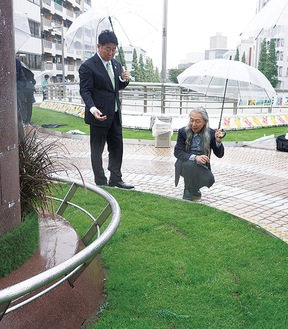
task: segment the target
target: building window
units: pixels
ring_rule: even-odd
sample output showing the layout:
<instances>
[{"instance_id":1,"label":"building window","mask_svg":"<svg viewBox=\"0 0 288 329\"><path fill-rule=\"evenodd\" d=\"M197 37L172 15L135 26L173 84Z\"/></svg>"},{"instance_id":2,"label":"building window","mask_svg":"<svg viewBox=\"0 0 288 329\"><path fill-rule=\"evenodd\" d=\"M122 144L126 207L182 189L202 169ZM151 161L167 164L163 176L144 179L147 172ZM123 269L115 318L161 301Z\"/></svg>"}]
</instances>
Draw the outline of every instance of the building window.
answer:
<instances>
[{"instance_id":1,"label":"building window","mask_svg":"<svg viewBox=\"0 0 288 329\"><path fill-rule=\"evenodd\" d=\"M41 35L40 30L40 23L29 20L29 24L31 35L31 36L35 37L39 37L39 39Z\"/></svg>"},{"instance_id":2,"label":"building window","mask_svg":"<svg viewBox=\"0 0 288 329\"><path fill-rule=\"evenodd\" d=\"M38 55L25 53L26 54L20 54L19 56L21 60L22 61L32 70L41 70L42 59L42 55Z\"/></svg>"}]
</instances>

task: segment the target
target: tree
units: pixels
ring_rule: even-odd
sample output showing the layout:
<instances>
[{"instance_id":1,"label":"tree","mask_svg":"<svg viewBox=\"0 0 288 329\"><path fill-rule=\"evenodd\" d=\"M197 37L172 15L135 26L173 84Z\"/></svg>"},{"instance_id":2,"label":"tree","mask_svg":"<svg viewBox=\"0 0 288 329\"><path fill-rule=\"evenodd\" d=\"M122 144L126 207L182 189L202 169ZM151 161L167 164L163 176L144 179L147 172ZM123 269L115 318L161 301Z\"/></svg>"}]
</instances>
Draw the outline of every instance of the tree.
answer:
<instances>
[{"instance_id":1,"label":"tree","mask_svg":"<svg viewBox=\"0 0 288 329\"><path fill-rule=\"evenodd\" d=\"M126 70L127 70L127 66L124 53L122 46L120 46L119 51L119 53L115 56L116 60L120 62L123 67L124 65L125 69Z\"/></svg>"},{"instance_id":2,"label":"tree","mask_svg":"<svg viewBox=\"0 0 288 329\"><path fill-rule=\"evenodd\" d=\"M160 72L159 71L158 67L156 67L155 70L155 82L160 82L161 80Z\"/></svg>"},{"instance_id":3,"label":"tree","mask_svg":"<svg viewBox=\"0 0 288 329\"><path fill-rule=\"evenodd\" d=\"M267 43L265 38L261 44L260 54L259 57L258 68L267 78L270 82L273 87L277 86L278 78L278 72L276 55L275 46L275 40L271 39L269 43L269 52L267 49Z\"/></svg>"},{"instance_id":4,"label":"tree","mask_svg":"<svg viewBox=\"0 0 288 329\"><path fill-rule=\"evenodd\" d=\"M168 77L170 81L170 82L177 83L178 83L177 76L184 71L184 67L183 69L169 69L168 72Z\"/></svg>"},{"instance_id":5,"label":"tree","mask_svg":"<svg viewBox=\"0 0 288 329\"><path fill-rule=\"evenodd\" d=\"M132 66L131 71L130 73L132 77L133 77L135 82L138 82L139 80L139 69L137 53L136 49L134 48L133 53Z\"/></svg>"},{"instance_id":6,"label":"tree","mask_svg":"<svg viewBox=\"0 0 288 329\"><path fill-rule=\"evenodd\" d=\"M234 61L239 61L240 59L239 49L237 47L235 57L234 56Z\"/></svg>"},{"instance_id":7,"label":"tree","mask_svg":"<svg viewBox=\"0 0 288 329\"><path fill-rule=\"evenodd\" d=\"M261 71L266 77L266 72L267 54L267 48L266 39L264 39L261 44L260 54L259 55L258 70Z\"/></svg>"},{"instance_id":8,"label":"tree","mask_svg":"<svg viewBox=\"0 0 288 329\"><path fill-rule=\"evenodd\" d=\"M276 54L275 45L275 39L271 39L270 42L269 46L269 50L267 58L266 73L267 74L266 76L274 88L275 88L278 82L278 71Z\"/></svg>"},{"instance_id":9,"label":"tree","mask_svg":"<svg viewBox=\"0 0 288 329\"><path fill-rule=\"evenodd\" d=\"M155 78L155 73L152 59L148 57L147 57L145 65L146 81L147 82L157 82Z\"/></svg>"},{"instance_id":10,"label":"tree","mask_svg":"<svg viewBox=\"0 0 288 329\"><path fill-rule=\"evenodd\" d=\"M147 82L146 77L145 67L143 58L142 54L140 54L139 59L138 65L139 71L138 81L141 82Z\"/></svg>"},{"instance_id":11,"label":"tree","mask_svg":"<svg viewBox=\"0 0 288 329\"><path fill-rule=\"evenodd\" d=\"M130 71L131 76L135 82L160 82L160 76L157 66L154 71L154 69L153 62L151 58L147 57L145 63L144 62L143 56L144 55L140 54L139 59L139 62L136 49L133 50L133 57L132 61L131 72Z\"/></svg>"},{"instance_id":12,"label":"tree","mask_svg":"<svg viewBox=\"0 0 288 329\"><path fill-rule=\"evenodd\" d=\"M245 50L242 55L241 62L246 63L246 57Z\"/></svg>"}]
</instances>

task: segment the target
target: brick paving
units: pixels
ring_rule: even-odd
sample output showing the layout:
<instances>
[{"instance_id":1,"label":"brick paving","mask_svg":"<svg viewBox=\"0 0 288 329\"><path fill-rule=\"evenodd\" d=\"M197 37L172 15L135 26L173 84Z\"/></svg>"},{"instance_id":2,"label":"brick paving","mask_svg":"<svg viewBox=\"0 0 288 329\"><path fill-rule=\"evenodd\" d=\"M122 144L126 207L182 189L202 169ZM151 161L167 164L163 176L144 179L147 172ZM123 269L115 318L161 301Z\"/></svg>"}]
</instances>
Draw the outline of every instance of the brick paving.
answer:
<instances>
[{"instance_id":1,"label":"brick paving","mask_svg":"<svg viewBox=\"0 0 288 329\"><path fill-rule=\"evenodd\" d=\"M287 173L288 165L288 153L276 151L276 143L274 138L241 146L225 142L225 155L221 160L212 155L211 163L216 182L210 189L205 188L201 189L202 195L201 203L236 215L263 228L288 243L288 177ZM122 169L124 182L135 185L137 191L147 192L178 199L182 199L183 189L183 179L181 178L177 188L174 184L174 167L175 159L173 153L174 143L168 148L156 148L153 141L124 140L124 155ZM75 136L67 138L62 134L45 135L45 141L59 144L58 155L68 168L67 173L71 179L80 179L78 169L86 182L93 183L93 175L90 160L89 138L85 136ZM103 154L104 168L107 168L108 153L106 149ZM39 132L39 139L43 134Z\"/></svg>"}]
</instances>

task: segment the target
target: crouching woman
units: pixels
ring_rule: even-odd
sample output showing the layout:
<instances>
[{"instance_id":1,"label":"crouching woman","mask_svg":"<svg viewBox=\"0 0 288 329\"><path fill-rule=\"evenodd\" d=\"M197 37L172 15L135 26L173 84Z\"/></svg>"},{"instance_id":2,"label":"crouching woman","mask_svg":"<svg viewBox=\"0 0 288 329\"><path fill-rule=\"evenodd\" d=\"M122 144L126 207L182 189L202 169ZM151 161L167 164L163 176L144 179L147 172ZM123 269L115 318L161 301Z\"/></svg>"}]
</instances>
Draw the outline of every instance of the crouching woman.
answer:
<instances>
[{"instance_id":1,"label":"crouching woman","mask_svg":"<svg viewBox=\"0 0 288 329\"><path fill-rule=\"evenodd\" d=\"M175 184L177 187L181 175L184 179L184 188L183 199L188 200L195 200L201 198L200 188L206 185L209 189L214 184L215 180L211 168L210 162L211 150L219 158L223 157L224 153L224 147L222 143L223 133L221 130L214 130L209 127L209 119L206 110L202 107L196 107L190 113L189 118L189 122L187 126L179 129L178 134L177 142L174 149L174 155L177 159L175 165Z\"/></svg>"}]
</instances>

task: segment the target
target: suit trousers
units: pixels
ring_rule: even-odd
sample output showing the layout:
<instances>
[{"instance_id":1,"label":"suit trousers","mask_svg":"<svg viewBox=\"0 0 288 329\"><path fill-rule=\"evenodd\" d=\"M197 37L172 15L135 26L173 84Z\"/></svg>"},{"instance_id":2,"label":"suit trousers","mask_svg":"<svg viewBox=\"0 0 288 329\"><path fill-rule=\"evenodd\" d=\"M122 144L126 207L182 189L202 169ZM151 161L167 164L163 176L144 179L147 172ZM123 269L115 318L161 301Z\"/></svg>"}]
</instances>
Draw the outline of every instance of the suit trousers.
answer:
<instances>
[{"instance_id":1,"label":"suit trousers","mask_svg":"<svg viewBox=\"0 0 288 329\"><path fill-rule=\"evenodd\" d=\"M181 175L183 176L184 180L185 190L188 190L193 196L201 187L206 186L209 188L213 185L215 181L214 176L210 169L203 165L199 164L195 161L189 160L183 162L182 167L182 171Z\"/></svg>"},{"instance_id":2,"label":"suit trousers","mask_svg":"<svg viewBox=\"0 0 288 329\"><path fill-rule=\"evenodd\" d=\"M118 110L115 114L114 119L109 127L102 127L90 125L90 137L91 159L92 167L94 174L94 180L97 185L107 185L107 180L103 166L103 161L102 157L104 148L107 141L108 159L108 169L110 172L110 177L109 182L117 182L122 181L122 175L121 170L123 154L123 147L122 126L120 122Z\"/></svg>"}]
</instances>

